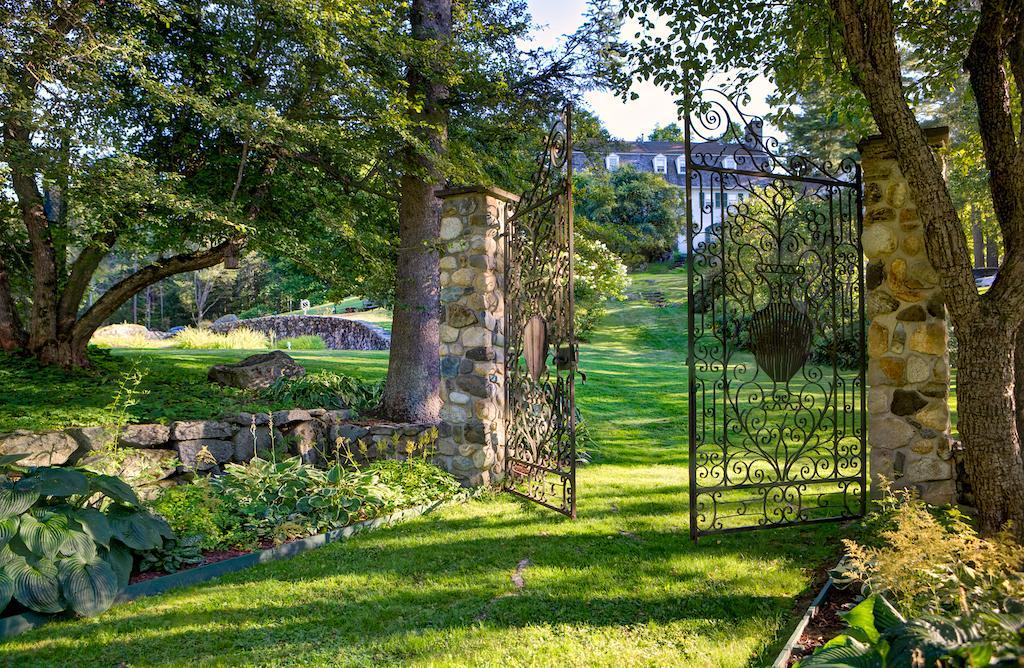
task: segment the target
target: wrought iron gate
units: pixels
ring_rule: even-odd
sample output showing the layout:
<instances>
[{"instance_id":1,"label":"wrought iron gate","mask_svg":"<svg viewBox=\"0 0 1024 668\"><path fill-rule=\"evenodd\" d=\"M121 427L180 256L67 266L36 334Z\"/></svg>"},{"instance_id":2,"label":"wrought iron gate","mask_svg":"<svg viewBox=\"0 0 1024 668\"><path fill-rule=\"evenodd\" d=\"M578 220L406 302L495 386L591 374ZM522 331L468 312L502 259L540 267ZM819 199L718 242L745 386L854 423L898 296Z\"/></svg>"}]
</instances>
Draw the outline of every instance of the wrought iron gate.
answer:
<instances>
[{"instance_id":1,"label":"wrought iron gate","mask_svg":"<svg viewBox=\"0 0 1024 668\"><path fill-rule=\"evenodd\" d=\"M568 105L549 131L531 187L510 212L503 237L505 245L505 412L505 490L574 518L576 511L575 488L576 446L575 382L577 350L574 328L573 267L572 142L572 109Z\"/></svg>"},{"instance_id":2,"label":"wrought iron gate","mask_svg":"<svg viewBox=\"0 0 1024 668\"><path fill-rule=\"evenodd\" d=\"M866 481L864 296L861 245L861 175L859 163L848 159L835 163L810 157L778 155L779 141L763 136L763 119L742 113L738 104L719 91L706 91L685 122L686 230L689 301L688 317L690 537L749 529L846 519L864 514Z\"/></svg>"}]
</instances>

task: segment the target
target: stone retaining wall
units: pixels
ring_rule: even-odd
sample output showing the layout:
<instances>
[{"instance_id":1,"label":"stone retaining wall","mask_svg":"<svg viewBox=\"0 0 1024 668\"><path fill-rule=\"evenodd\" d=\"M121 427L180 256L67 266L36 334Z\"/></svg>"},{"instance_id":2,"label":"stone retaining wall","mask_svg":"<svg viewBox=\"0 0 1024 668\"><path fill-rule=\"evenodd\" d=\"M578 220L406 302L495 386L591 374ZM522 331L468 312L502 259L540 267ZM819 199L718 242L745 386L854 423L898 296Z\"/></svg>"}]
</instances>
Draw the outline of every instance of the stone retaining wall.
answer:
<instances>
[{"instance_id":1,"label":"stone retaining wall","mask_svg":"<svg viewBox=\"0 0 1024 668\"><path fill-rule=\"evenodd\" d=\"M390 348L390 335L383 329L375 325L361 321L342 317L307 315L290 315L288 316L270 316L224 322L210 326L211 331L225 333L237 328L243 327L266 334L273 334L278 338L291 338L301 336L318 336L322 338L329 349L344 350L386 350Z\"/></svg>"},{"instance_id":2,"label":"stone retaining wall","mask_svg":"<svg viewBox=\"0 0 1024 668\"><path fill-rule=\"evenodd\" d=\"M116 438L112 427L71 428L63 431L36 433L22 431L0 435L0 454L29 454L20 464L31 466L75 465L118 475L133 485L143 498L153 497L162 489L174 485L199 473L219 474L227 463L246 463L258 452L265 457L273 446L279 454L299 455L310 464L328 464L337 456L346 461L350 458L361 464L381 459L403 458L433 450L437 425L426 423L359 423L351 420L351 412L346 410L292 409L266 414L241 414L218 420L172 422L168 425L154 424L127 425Z\"/></svg>"}]
</instances>

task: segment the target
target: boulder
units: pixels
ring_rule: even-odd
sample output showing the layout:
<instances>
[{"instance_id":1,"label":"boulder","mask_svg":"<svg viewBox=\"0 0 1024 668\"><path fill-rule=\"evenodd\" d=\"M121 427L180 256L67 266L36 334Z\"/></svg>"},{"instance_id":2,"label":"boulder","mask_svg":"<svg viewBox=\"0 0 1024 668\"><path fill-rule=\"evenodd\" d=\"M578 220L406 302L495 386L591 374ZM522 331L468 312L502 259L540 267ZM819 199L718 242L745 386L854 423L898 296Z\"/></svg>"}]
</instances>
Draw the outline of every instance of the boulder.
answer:
<instances>
[{"instance_id":1,"label":"boulder","mask_svg":"<svg viewBox=\"0 0 1024 668\"><path fill-rule=\"evenodd\" d=\"M234 444L230 441L203 438L199 439L182 441L176 444L178 456L184 468L199 471L208 471L216 468L221 464L229 462L234 454Z\"/></svg>"},{"instance_id":2,"label":"boulder","mask_svg":"<svg viewBox=\"0 0 1024 668\"><path fill-rule=\"evenodd\" d=\"M78 456L82 456L86 453L108 447L116 441L113 428L101 426L94 427L69 428L65 432L78 442L81 450Z\"/></svg>"},{"instance_id":3,"label":"boulder","mask_svg":"<svg viewBox=\"0 0 1024 668\"><path fill-rule=\"evenodd\" d=\"M257 354L249 357L237 363L216 365L211 368L208 373L208 380L227 386L246 389L251 388L264 388L269 386L279 377L296 377L305 375L305 369L287 354L281 351Z\"/></svg>"},{"instance_id":4,"label":"boulder","mask_svg":"<svg viewBox=\"0 0 1024 668\"><path fill-rule=\"evenodd\" d=\"M233 440L234 453L232 459L238 463L248 463L258 452L262 458L271 450L272 446L271 432L267 426L257 426L255 438L249 429L240 429ZM273 443L279 445L283 443L283 437L279 430L274 429L273 436Z\"/></svg>"},{"instance_id":5,"label":"boulder","mask_svg":"<svg viewBox=\"0 0 1024 668\"><path fill-rule=\"evenodd\" d=\"M230 438L235 430L230 423L218 421L181 421L172 423L170 429L170 439L178 441L185 441L203 439L213 439Z\"/></svg>"},{"instance_id":6,"label":"boulder","mask_svg":"<svg viewBox=\"0 0 1024 668\"><path fill-rule=\"evenodd\" d=\"M234 314L227 314L220 317L213 321L212 325L217 326L235 322L239 321L239 317Z\"/></svg>"},{"instance_id":7,"label":"boulder","mask_svg":"<svg viewBox=\"0 0 1024 668\"><path fill-rule=\"evenodd\" d=\"M72 436L64 432L31 433L22 431L11 434L0 436L0 455L23 454L28 455L17 463L24 466L57 466L72 463L81 446Z\"/></svg>"},{"instance_id":8,"label":"boulder","mask_svg":"<svg viewBox=\"0 0 1024 668\"><path fill-rule=\"evenodd\" d=\"M302 409L292 409L290 410L281 410L273 412L273 421L275 425L287 425L292 423L309 421L314 418L309 411Z\"/></svg>"},{"instance_id":9,"label":"boulder","mask_svg":"<svg viewBox=\"0 0 1024 668\"><path fill-rule=\"evenodd\" d=\"M318 464L322 460L321 453L325 451L325 429L323 423L316 419L298 423L287 435L291 439L293 452L301 458L304 463L312 465Z\"/></svg>"},{"instance_id":10,"label":"boulder","mask_svg":"<svg viewBox=\"0 0 1024 668\"><path fill-rule=\"evenodd\" d=\"M170 427L158 424L139 424L137 425L127 425L122 431L119 441L121 445L132 448L153 448L165 445L170 439Z\"/></svg>"},{"instance_id":11,"label":"boulder","mask_svg":"<svg viewBox=\"0 0 1024 668\"><path fill-rule=\"evenodd\" d=\"M133 449L125 448L113 453L108 451L94 454L81 461L80 465L93 471L121 477L130 484L155 482L169 477L177 471L178 461L177 453L171 450L157 449Z\"/></svg>"}]
</instances>

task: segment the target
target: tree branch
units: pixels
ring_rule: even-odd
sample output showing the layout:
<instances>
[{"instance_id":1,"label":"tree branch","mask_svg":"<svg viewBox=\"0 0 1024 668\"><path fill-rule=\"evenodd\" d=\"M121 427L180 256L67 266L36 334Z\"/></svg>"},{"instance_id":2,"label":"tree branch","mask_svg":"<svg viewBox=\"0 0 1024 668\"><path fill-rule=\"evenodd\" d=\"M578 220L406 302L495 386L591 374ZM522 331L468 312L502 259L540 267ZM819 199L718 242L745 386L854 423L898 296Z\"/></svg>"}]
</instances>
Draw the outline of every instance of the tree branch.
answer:
<instances>
[{"instance_id":1,"label":"tree branch","mask_svg":"<svg viewBox=\"0 0 1024 668\"><path fill-rule=\"evenodd\" d=\"M82 301L93 275L104 257L108 255L116 240L117 236L113 231L107 233L95 235L90 244L83 248L72 265L69 276L58 305L58 329L62 332L67 332L72 328Z\"/></svg>"},{"instance_id":2,"label":"tree branch","mask_svg":"<svg viewBox=\"0 0 1024 668\"><path fill-rule=\"evenodd\" d=\"M208 268L222 262L231 242L224 241L210 249L180 254L169 258L158 260L123 279L106 291L78 320L73 327L72 336L73 340L82 340L89 337L111 315L132 296L163 279L180 273Z\"/></svg>"}]
</instances>

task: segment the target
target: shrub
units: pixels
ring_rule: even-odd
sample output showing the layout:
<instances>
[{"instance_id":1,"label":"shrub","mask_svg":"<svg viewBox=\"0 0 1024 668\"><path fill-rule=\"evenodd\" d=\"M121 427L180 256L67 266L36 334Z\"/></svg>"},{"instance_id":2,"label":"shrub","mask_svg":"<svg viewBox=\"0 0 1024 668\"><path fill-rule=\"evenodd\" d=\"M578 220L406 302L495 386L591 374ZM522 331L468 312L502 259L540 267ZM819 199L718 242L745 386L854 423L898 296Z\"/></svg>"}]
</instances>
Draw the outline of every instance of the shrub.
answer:
<instances>
[{"instance_id":1,"label":"shrub","mask_svg":"<svg viewBox=\"0 0 1024 668\"><path fill-rule=\"evenodd\" d=\"M369 474L377 476L381 484L395 492L392 502L392 507L408 507L420 505L443 498L450 498L461 492L461 486L455 478L440 468L422 459L411 458L404 461L384 460L372 463L366 470Z\"/></svg>"},{"instance_id":2,"label":"shrub","mask_svg":"<svg viewBox=\"0 0 1024 668\"><path fill-rule=\"evenodd\" d=\"M162 516L177 535L183 537L198 537L200 547L204 549L216 549L234 543L230 536L231 517L225 510L223 501L213 494L207 479L200 479L193 483L169 488L150 504L152 510Z\"/></svg>"},{"instance_id":3,"label":"shrub","mask_svg":"<svg viewBox=\"0 0 1024 668\"><path fill-rule=\"evenodd\" d=\"M109 608L119 591L127 586L133 564L132 552L155 549L174 536L166 522L143 508L132 489L118 478L70 468L54 467L25 468L14 464L25 455L8 455L0 458L0 543L0 610L13 598L35 612L56 613L69 609L82 616L95 615Z\"/></svg>"},{"instance_id":4,"label":"shrub","mask_svg":"<svg viewBox=\"0 0 1024 668\"><path fill-rule=\"evenodd\" d=\"M276 341L276 348L286 350L327 350L327 344L320 336L312 335L305 335L296 337L280 339Z\"/></svg>"},{"instance_id":5,"label":"shrub","mask_svg":"<svg viewBox=\"0 0 1024 668\"><path fill-rule=\"evenodd\" d=\"M177 333L173 338L175 347L193 350L204 350L227 349L233 350L266 349L270 344L268 337L264 334L241 326L224 334L220 334L209 330L189 327Z\"/></svg>"},{"instance_id":6,"label":"shrub","mask_svg":"<svg viewBox=\"0 0 1024 668\"><path fill-rule=\"evenodd\" d=\"M810 361L814 364L825 366L832 366L834 353L837 366L841 369L858 369L861 364L861 334L856 328L844 328L835 338L816 341L811 354Z\"/></svg>"},{"instance_id":7,"label":"shrub","mask_svg":"<svg viewBox=\"0 0 1024 668\"><path fill-rule=\"evenodd\" d=\"M282 402L301 408L351 408L359 412L366 412L379 405L383 388L383 382L370 383L333 372L321 371L300 377L290 378L280 377L263 392L270 401Z\"/></svg>"}]
</instances>

